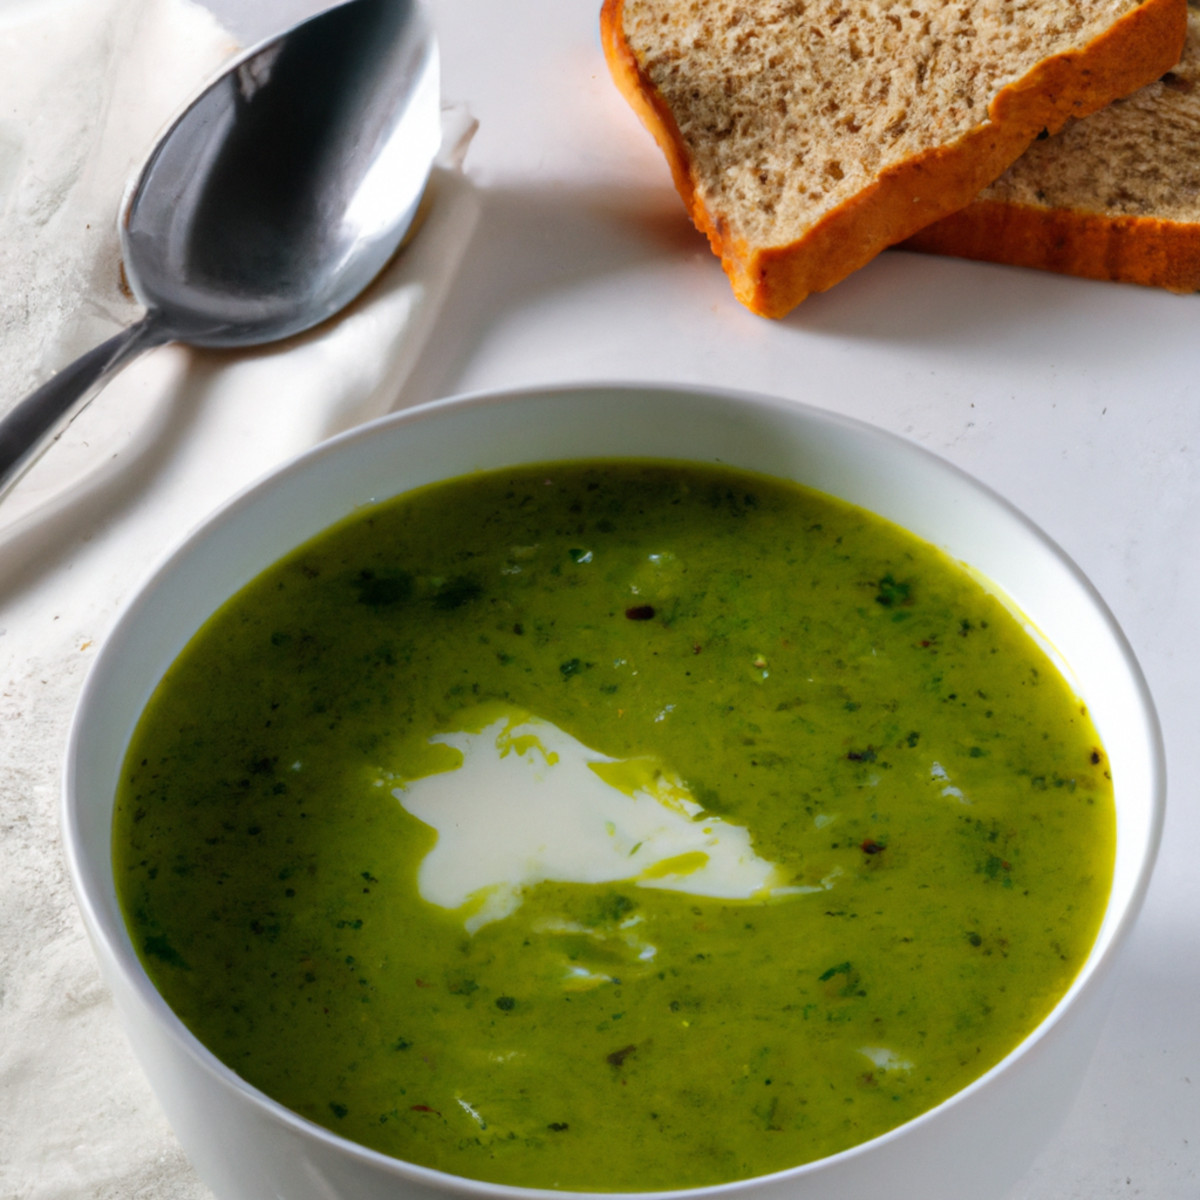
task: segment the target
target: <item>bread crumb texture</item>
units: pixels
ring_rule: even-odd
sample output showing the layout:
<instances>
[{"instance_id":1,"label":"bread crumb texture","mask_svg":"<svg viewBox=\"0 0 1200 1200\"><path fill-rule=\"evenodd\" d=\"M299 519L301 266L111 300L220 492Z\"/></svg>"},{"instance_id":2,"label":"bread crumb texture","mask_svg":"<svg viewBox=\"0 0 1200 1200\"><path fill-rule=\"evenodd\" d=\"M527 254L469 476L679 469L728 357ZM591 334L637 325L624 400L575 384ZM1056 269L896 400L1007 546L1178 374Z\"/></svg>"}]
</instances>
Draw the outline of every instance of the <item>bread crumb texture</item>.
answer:
<instances>
[{"instance_id":1,"label":"bread crumb texture","mask_svg":"<svg viewBox=\"0 0 1200 1200\"><path fill-rule=\"evenodd\" d=\"M1187 39L1181 61L1157 81L1085 119L1071 123L1058 134L1037 142L971 205L921 232L906 245L920 250L1037 268L1095 279L1136 283L1188 294L1200 290L1200 7L1189 8Z\"/></svg>"},{"instance_id":2,"label":"bread crumb texture","mask_svg":"<svg viewBox=\"0 0 1200 1200\"><path fill-rule=\"evenodd\" d=\"M1200 13L1193 7L1189 13L1189 30L1183 60L1159 80L1083 120L1074 122L1054 137L1034 143L1016 164L981 194L988 199L1053 208L1060 207L1113 215L1148 216L1187 222L1200 222Z\"/></svg>"},{"instance_id":3,"label":"bread crumb texture","mask_svg":"<svg viewBox=\"0 0 1200 1200\"><path fill-rule=\"evenodd\" d=\"M756 311L779 316L810 291L830 286L883 248L967 202L1021 153L1045 122L1054 129L1074 113L1086 113L1146 82L1176 59L1183 36L1184 0L959 0L607 0L602 24L613 74L666 151L684 200L724 261L740 299ZM1118 25L1128 26L1128 54L1113 39ZM820 244L824 234L842 243L840 248ZM797 255L814 259L809 268L797 264ZM1128 157L1118 139L1111 153ZM1154 8L1158 19L1137 20Z\"/></svg>"}]
</instances>

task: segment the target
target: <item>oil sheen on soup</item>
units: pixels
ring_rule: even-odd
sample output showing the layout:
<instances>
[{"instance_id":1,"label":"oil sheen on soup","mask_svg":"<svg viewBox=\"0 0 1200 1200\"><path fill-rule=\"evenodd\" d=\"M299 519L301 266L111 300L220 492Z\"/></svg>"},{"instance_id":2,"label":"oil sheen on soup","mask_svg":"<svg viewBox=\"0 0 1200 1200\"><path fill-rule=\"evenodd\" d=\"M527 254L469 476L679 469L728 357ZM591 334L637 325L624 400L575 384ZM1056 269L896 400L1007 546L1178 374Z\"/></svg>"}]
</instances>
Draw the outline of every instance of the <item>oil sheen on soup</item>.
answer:
<instances>
[{"instance_id":1,"label":"oil sheen on soup","mask_svg":"<svg viewBox=\"0 0 1200 1200\"><path fill-rule=\"evenodd\" d=\"M208 621L166 674L135 732L118 798L113 836L119 895L134 944L155 983L190 1031L243 1078L305 1117L379 1151L462 1176L545 1188L651 1190L713 1184L784 1169L861 1143L934 1106L1002 1059L1053 1008L1086 957L1108 898L1116 825L1106 757L1082 704L1012 612L957 563L874 515L789 483L698 464L609 462L541 465L439 484L360 512L268 569Z\"/></svg>"}]
</instances>

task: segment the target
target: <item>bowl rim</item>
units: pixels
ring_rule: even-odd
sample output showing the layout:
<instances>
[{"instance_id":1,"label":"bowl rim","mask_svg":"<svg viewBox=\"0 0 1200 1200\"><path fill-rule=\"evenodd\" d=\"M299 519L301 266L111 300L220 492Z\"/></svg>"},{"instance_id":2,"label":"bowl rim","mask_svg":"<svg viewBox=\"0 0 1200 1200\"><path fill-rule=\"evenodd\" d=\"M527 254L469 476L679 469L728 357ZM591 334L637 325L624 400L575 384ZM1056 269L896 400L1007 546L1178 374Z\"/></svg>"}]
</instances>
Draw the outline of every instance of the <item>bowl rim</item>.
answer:
<instances>
[{"instance_id":1,"label":"bowl rim","mask_svg":"<svg viewBox=\"0 0 1200 1200\"><path fill-rule=\"evenodd\" d=\"M386 414L332 436L281 463L233 494L186 532L160 556L122 604L90 666L74 710L66 743L59 806L59 823L70 881L82 919L99 957L102 946L142 1003L161 1020L164 1030L200 1070L260 1105L277 1123L338 1152L442 1192L527 1200L543 1200L547 1196L640 1200L704 1197L827 1172L910 1134L962 1104L1055 1034L1064 1014L1084 992L1097 988L1127 938L1143 905L1161 841L1166 801L1165 750L1161 725L1149 686L1128 639L1096 587L1062 547L1002 494L961 467L907 437L861 419L793 398L707 385L601 380L481 389L448 396ZM494 1183L424 1166L374 1150L298 1114L242 1078L200 1042L169 1007L145 971L122 921L114 929L101 905L80 826L82 790L77 761L115 650L152 599L157 588L189 559L200 540L221 535L287 479L312 471L317 464L354 452L354 447L395 430L461 413L547 399L565 403L612 395L700 400L773 412L833 429L939 472L1005 515L1055 560L1087 598L1121 660L1144 724L1150 772L1147 842L1126 902L1098 953L1095 944L1068 989L1033 1030L988 1070L934 1106L883 1133L830 1155L769 1173L716 1184L649 1191L580 1191ZM418 483L375 497L361 505L404 494ZM334 517L301 539L297 545L344 518ZM528 462L584 461L586 456L568 455L556 460L540 458ZM675 462L700 462L698 456L680 456ZM465 472L438 478L462 478Z\"/></svg>"}]
</instances>

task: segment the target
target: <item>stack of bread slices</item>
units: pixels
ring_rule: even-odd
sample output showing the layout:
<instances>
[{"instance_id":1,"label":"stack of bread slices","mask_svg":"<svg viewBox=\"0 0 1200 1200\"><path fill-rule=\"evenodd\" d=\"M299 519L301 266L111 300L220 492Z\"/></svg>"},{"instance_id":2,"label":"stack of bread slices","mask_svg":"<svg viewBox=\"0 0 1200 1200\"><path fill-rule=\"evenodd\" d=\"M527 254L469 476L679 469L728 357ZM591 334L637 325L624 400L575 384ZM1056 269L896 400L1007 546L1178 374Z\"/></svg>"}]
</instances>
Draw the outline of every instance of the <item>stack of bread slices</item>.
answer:
<instances>
[{"instance_id":1,"label":"stack of bread slices","mask_svg":"<svg viewBox=\"0 0 1200 1200\"><path fill-rule=\"evenodd\" d=\"M781 317L811 293L826 290L890 245L1194 291L1200 282L1200 18L1189 16L1187 0L604 0L600 29L613 78L662 147L686 207L721 259L738 298L755 313Z\"/></svg>"}]
</instances>

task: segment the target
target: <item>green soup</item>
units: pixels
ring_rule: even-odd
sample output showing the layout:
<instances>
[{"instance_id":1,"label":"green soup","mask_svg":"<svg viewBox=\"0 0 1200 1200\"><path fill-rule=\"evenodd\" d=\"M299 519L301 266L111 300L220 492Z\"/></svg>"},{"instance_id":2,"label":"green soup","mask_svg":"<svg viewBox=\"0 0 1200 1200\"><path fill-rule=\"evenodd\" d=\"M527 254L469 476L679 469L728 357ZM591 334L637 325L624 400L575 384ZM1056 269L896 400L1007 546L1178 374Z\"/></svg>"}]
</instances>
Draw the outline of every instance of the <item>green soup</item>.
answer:
<instances>
[{"instance_id":1,"label":"green soup","mask_svg":"<svg viewBox=\"0 0 1200 1200\"><path fill-rule=\"evenodd\" d=\"M242 1077L302 1115L377 1150L467 1177L548 1188L649 1190L713 1184L787 1168L870 1139L942 1101L995 1064L1041 1021L1078 972L1098 928L1111 879L1116 823L1106 759L1083 707L1017 619L964 569L879 517L789 484L723 469L652 463L578 463L490 473L421 490L362 512L272 566L207 622L164 678L137 728L117 801L114 836L118 892L134 942L155 984L194 1034Z\"/></svg>"}]
</instances>

